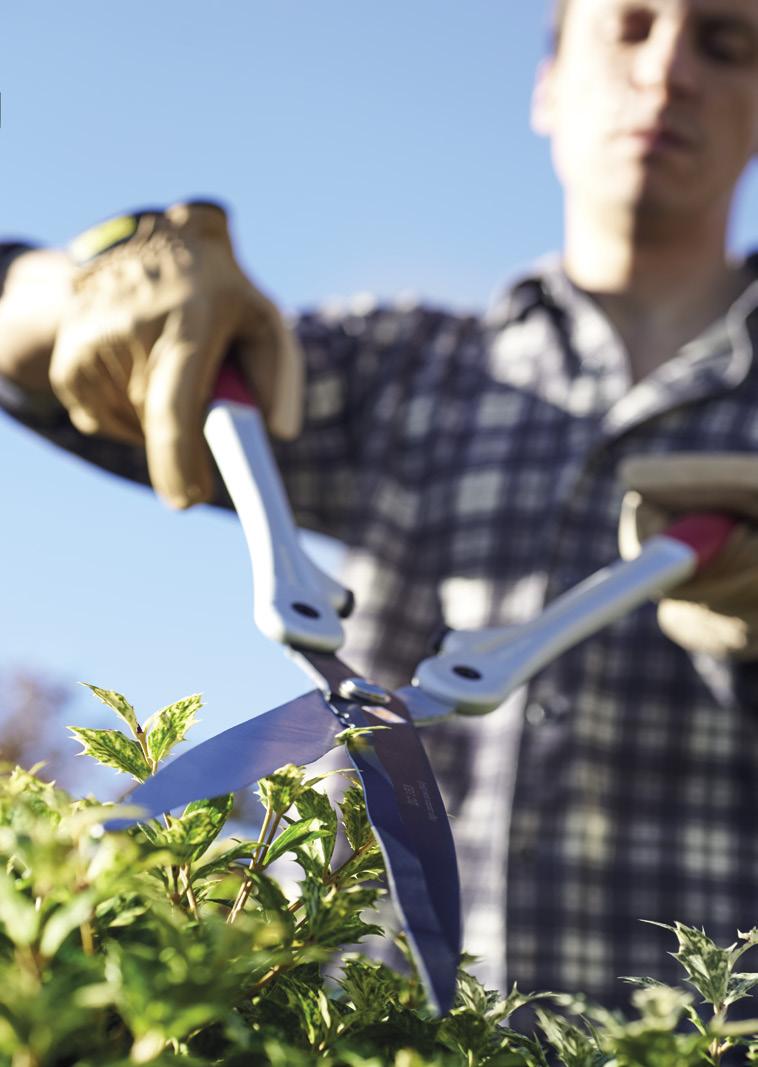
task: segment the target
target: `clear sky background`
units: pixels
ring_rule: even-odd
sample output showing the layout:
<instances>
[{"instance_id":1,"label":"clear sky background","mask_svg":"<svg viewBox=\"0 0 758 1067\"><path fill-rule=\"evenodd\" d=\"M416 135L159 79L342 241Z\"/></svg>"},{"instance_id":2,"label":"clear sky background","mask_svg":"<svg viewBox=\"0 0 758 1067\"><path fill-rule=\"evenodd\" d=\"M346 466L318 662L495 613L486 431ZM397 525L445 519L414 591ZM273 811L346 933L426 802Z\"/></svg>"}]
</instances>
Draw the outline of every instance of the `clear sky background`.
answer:
<instances>
[{"instance_id":1,"label":"clear sky background","mask_svg":"<svg viewBox=\"0 0 758 1067\"><path fill-rule=\"evenodd\" d=\"M295 308L366 290L387 298L411 290L424 298L463 308L481 308L519 266L560 245L560 198L545 145L530 134L528 117L532 75L546 44L547 9L542 0L397 0L373 4L351 0L238 0L213 6L197 0L136 0L98 4L81 0L26 0L5 10L0 45L0 91L2 95L0 233L59 244L112 213L199 195L221 198L230 206L237 247L244 264L285 307ZM252 621L249 564L237 520L205 508L172 514L149 491L126 484L65 456L0 416L1 551L0 674L26 668L60 681L75 694L67 719L75 723L103 721L96 703L76 682L82 678L127 694L142 716L182 695L201 690L207 702L197 740L306 690L308 683L280 649L258 636ZM736 250L752 246L758 229L758 184L753 173L744 187L732 238Z\"/></svg>"}]
</instances>

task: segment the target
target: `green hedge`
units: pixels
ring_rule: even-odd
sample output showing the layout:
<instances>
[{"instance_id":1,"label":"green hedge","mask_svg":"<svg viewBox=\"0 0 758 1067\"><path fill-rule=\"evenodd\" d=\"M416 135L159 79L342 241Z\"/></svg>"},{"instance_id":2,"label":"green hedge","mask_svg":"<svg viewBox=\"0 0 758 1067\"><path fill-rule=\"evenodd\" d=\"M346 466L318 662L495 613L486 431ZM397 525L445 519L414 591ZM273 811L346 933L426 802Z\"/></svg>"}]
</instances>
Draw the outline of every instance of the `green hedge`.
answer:
<instances>
[{"instance_id":1,"label":"green hedge","mask_svg":"<svg viewBox=\"0 0 758 1067\"><path fill-rule=\"evenodd\" d=\"M517 1067L594 1067L601 1064L671 1067L718 1063L729 1047L741 1048L744 1062L758 1062L758 1022L729 1024L728 1008L758 985L758 975L735 973L738 957L758 940L758 929L739 936L738 944L719 949L701 931L673 926L687 991L640 979L633 994L636 1017L627 1019L572 997L487 991L462 969L454 1009L443 1021L430 1016L418 981L351 952L335 977L324 977L324 964L369 934L382 935L375 913L382 862L366 817L360 787L352 779L337 809L301 767L287 766L258 784L265 815L258 841L220 837L233 807L231 796L189 805L181 817L166 817L117 835L104 833L102 824L115 810L90 798L75 800L33 771L6 768L0 783L0 1064L16 1067L107 1067L152 1064L300 1067ZM158 712L140 726L132 706L120 695L92 687L130 731L74 729L87 754L140 780L154 772L192 725L200 702L193 696ZM294 894L286 895L269 866L288 852L303 873ZM512 1014L531 1001L539 1024L529 1037L508 1026ZM339 865L332 860L339 825L350 846ZM711 1006L709 1023L701 1022L694 1008L701 1001Z\"/></svg>"}]
</instances>

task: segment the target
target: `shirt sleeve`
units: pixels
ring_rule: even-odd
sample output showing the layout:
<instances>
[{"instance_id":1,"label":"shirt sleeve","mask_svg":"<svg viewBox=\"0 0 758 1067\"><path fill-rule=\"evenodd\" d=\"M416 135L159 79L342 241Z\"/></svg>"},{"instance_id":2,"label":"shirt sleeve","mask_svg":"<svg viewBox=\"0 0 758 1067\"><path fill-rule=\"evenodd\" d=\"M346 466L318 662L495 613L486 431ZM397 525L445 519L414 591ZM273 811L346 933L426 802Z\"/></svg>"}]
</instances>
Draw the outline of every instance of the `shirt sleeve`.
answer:
<instances>
[{"instance_id":1,"label":"shirt sleeve","mask_svg":"<svg viewBox=\"0 0 758 1067\"><path fill-rule=\"evenodd\" d=\"M294 442L272 444L298 525L351 542L361 487L358 471L374 468L380 460L372 454L372 426L386 414L387 405L402 410L402 398L416 372L422 352L446 322L457 322L455 315L423 307L371 306L365 300L337 309L319 309L299 314L289 322L301 341L306 357L306 396L303 431ZM150 484L144 449L78 431L64 408L51 393L33 394L0 377L0 409L49 441L92 464L146 486ZM213 505L229 508L232 504L218 475ZM383 407L376 402L381 393Z\"/></svg>"},{"instance_id":2,"label":"shirt sleeve","mask_svg":"<svg viewBox=\"0 0 758 1067\"><path fill-rule=\"evenodd\" d=\"M334 536L350 545L363 544L363 521L384 476L392 469L410 487L418 488L420 452L430 443L423 434L408 434L411 411L431 413L461 382L461 370L469 355L481 349L468 341L479 336L481 325L478 316L464 315L422 304L378 304L366 307L367 298L359 298L350 306L335 313L323 310L301 314L294 325L307 355L308 373L303 431L295 441L273 446L296 518L301 526Z\"/></svg>"},{"instance_id":3,"label":"shirt sleeve","mask_svg":"<svg viewBox=\"0 0 758 1067\"><path fill-rule=\"evenodd\" d=\"M293 479L304 499L303 514L312 516L319 529L323 528L316 518L317 509L306 505L314 496L314 490L308 484L307 465L320 471L322 484L327 477L321 463L305 464L305 456L329 462L330 454L343 473L345 468L344 434L340 429L340 408L344 394L344 369L350 362L355 346L337 317L313 313L297 318L291 325L301 334L306 357L308 381L314 384L306 390L309 415L303 433L308 437L295 448L282 450L283 464L294 467ZM36 392L24 389L0 374L0 409L16 421L67 452L116 475L146 486L151 486L145 450L141 447L112 440L103 436L84 434L73 425L65 408L51 392ZM0 277L14 257L29 246L13 243L0 244ZM232 508L231 500L217 472L213 506ZM311 439L316 434L316 447Z\"/></svg>"}]
</instances>

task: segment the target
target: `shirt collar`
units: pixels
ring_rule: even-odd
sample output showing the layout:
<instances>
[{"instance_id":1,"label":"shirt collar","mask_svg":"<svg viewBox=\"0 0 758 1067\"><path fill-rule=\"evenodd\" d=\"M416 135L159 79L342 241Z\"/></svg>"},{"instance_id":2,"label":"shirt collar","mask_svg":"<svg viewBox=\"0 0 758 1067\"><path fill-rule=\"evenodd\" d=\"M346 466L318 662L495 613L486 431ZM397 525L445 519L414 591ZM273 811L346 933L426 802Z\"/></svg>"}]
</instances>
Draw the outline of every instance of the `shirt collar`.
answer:
<instances>
[{"instance_id":1,"label":"shirt collar","mask_svg":"<svg viewBox=\"0 0 758 1067\"><path fill-rule=\"evenodd\" d=\"M591 297L573 284L566 274L560 253L551 253L540 258L527 270L516 273L495 295L486 314L487 324L496 328L524 319L533 309L542 308L559 320L569 344L581 365L617 371L627 360L623 344L611 322ZM750 280L728 310L685 346L672 360L683 357L698 362L713 352L731 348L733 357L730 377L735 385L744 377L752 362L758 341L758 250L747 255L741 263Z\"/></svg>"}]
</instances>

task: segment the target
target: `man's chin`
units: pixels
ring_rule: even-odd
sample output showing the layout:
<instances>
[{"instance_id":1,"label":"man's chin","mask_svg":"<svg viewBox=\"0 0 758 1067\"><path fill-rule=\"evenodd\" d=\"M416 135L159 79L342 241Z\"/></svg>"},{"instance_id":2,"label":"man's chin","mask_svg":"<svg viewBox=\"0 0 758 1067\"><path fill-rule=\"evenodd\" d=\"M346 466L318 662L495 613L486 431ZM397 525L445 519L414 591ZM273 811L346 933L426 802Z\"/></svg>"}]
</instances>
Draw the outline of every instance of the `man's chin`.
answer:
<instances>
[{"instance_id":1,"label":"man's chin","mask_svg":"<svg viewBox=\"0 0 758 1067\"><path fill-rule=\"evenodd\" d=\"M712 198L698 197L690 182L672 180L668 175L663 181L659 176L651 176L649 180L642 184L634 197L629 200L628 209L639 222L654 225L696 225L704 216L709 206L712 206Z\"/></svg>"},{"instance_id":2,"label":"man's chin","mask_svg":"<svg viewBox=\"0 0 758 1067\"><path fill-rule=\"evenodd\" d=\"M600 218L603 224L617 232L639 233L642 229L662 228L668 230L686 225L691 227L701 220L707 205L693 195L687 184L667 178L661 181L661 175L644 175L637 181L607 185L603 195L596 189L592 201L593 210Z\"/></svg>"}]
</instances>

